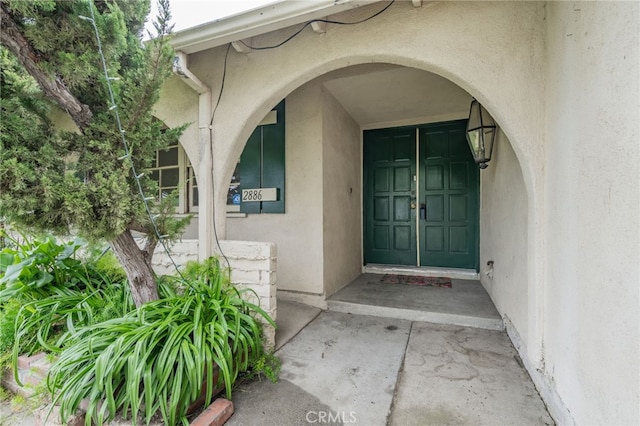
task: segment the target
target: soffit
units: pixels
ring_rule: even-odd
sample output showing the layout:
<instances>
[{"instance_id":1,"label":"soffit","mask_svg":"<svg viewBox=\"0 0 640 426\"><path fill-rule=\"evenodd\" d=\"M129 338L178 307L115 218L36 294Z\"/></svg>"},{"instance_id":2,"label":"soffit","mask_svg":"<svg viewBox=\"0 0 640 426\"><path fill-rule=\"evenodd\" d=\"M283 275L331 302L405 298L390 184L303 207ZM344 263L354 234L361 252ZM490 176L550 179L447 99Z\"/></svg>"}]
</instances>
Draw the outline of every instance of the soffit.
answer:
<instances>
[{"instance_id":1,"label":"soffit","mask_svg":"<svg viewBox=\"0 0 640 426\"><path fill-rule=\"evenodd\" d=\"M370 128L380 124L418 124L434 118L443 120L466 117L471 99L467 92L452 82L435 74L417 69L386 64L364 64L335 71L324 76L324 85L361 127Z\"/></svg>"}]
</instances>

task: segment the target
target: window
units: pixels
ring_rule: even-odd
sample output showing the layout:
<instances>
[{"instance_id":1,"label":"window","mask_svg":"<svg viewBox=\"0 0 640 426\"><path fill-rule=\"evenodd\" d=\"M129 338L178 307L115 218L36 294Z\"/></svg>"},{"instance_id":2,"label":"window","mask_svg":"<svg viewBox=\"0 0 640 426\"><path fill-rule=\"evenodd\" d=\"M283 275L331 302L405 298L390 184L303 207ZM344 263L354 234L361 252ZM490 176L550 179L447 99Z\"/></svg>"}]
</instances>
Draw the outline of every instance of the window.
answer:
<instances>
[{"instance_id":1,"label":"window","mask_svg":"<svg viewBox=\"0 0 640 426\"><path fill-rule=\"evenodd\" d=\"M238 211L246 213L285 213L285 115L284 100L269 113L257 127L249 138L232 177L227 198L227 211ZM242 189L259 189L261 188L276 188L278 198L274 201L253 201L249 202L241 200Z\"/></svg>"},{"instance_id":2,"label":"window","mask_svg":"<svg viewBox=\"0 0 640 426\"><path fill-rule=\"evenodd\" d=\"M194 168L189 161L187 165L188 175L188 204L190 212L197 212L198 210L199 196L197 182L195 175Z\"/></svg>"},{"instance_id":3,"label":"window","mask_svg":"<svg viewBox=\"0 0 640 426\"><path fill-rule=\"evenodd\" d=\"M155 195L156 199L160 199L167 196L171 193L177 191L178 195L176 202L176 213L197 212L198 200L197 185L193 168L187 158L186 154L180 145L176 144L160 150L156 151L156 155L155 166L149 170L150 177L158 183L158 191Z\"/></svg>"},{"instance_id":4,"label":"window","mask_svg":"<svg viewBox=\"0 0 640 426\"><path fill-rule=\"evenodd\" d=\"M238 161L234 170L229 187L227 198L227 212L239 212L241 203L240 173L240 161Z\"/></svg>"}]
</instances>

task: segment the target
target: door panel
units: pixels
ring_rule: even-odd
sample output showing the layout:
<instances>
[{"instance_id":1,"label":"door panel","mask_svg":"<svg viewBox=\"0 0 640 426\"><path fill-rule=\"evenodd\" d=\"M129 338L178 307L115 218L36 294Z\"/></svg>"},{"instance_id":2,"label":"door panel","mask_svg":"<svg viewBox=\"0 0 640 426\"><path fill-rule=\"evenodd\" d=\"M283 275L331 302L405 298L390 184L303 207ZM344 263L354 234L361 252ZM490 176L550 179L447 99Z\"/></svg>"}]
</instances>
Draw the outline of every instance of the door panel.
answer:
<instances>
[{"instance_id":1,"label":"door panel","mask_svg":"<svg viewBox=\"0 0 640 426\"><path fill-rule=\"evenodd\" d=\"M466 142L464 120L418 127L419 139L419 169L416 171L416 127L364 131L364 253L365 263L395 264L478 269L479 171L472 158ZM416 204L425 206L424 218L419 219L416 231ZM419 194L416 198L416 174L419 180ZM417 258L418 246L420 250L419 264Z\"/></svg>"},{"instance_id":2,"label":"door panel","mask_svg":"<svg viewBox=\"0 0 640 426\"><path fill-rule=\"evenodd\" d=\"M420 219L420 266L448 267L474 269L478 269L478 216L479 170L473 160L466 141L464 121L422 126L419 131L420 143L420 203L424 203L426 208L425 220Z\"/></svg>"},{"instance_id":3,"label":"door panel","mask_svg":"<svg viewBox=\"0 0 640 426\"><path fill-rule=\"evenodd\" d=\"M365 189L364 212L364 249L365 263L415 265L417 260L415 220L415 209L410 206L415 198L415 128L369 130L364 132L364 185Z\"/></svg>"}]
</instances>

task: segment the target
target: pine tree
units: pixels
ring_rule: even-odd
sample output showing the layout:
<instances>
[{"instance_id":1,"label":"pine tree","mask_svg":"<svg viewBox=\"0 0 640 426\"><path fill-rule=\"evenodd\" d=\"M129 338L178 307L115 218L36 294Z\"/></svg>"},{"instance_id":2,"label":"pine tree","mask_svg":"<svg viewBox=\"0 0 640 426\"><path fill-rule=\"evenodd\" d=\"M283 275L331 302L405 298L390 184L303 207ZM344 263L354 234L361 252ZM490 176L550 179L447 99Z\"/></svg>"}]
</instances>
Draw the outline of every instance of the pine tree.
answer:
<instances>
[{"instance_id":1,"label":"pine tree","mask_svg":"<svg viewBox=\"0 0 640 426\"><path fill-rule=\"evenodd\" d=\"M157 285L151 267L151 258L158 240L132 168L140 172L152 166L156 150L176 142L184 128L167 129L151 114L163 82L170 74L173 54L167 40L171 31L168 0L159 0L160 12L154 24L157 33L146 43L142 42L144 23L150 9L149 0L71 0L58 2L53 0L0 0L1 25L0 48L1 73L0 168L0 217L35 230L44 230L60 234L73 233L91 240L107 240L128 276L136 306L158 298ZM93 25L85 17L92 16L98 30L109 76L130 154L126 156L121 133L115 119ZM183 223L173 219L169 210L151 201L154 209L164 212L156 222L162 234L176 235ZM76 131L55 131L51 116L57 111L66 111L76 125ZM155 183L143 175L139 180L144 194L154 194ZM145 244L140 249L131 234L137 230L147 236Z\"/></svg>"}]
</instances>

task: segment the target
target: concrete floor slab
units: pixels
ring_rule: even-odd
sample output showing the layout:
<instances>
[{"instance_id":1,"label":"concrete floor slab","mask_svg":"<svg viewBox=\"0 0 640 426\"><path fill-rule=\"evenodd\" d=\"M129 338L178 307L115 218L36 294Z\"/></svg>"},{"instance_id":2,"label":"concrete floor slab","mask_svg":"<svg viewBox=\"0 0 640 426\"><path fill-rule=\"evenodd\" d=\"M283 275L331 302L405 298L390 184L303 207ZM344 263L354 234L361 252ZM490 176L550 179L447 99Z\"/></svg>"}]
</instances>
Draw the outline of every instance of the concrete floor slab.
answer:
<instances>
[{"instance_id":1,"label":"concrete floor slab","mask_svg":"<svg viewBox=\"0 0 640 426\"><path fill-rule=\"evenodd\" d=\"M315 413L331 412L331 408L322 403L318 398L296 385L285 379L280 378L275 384L267 380L243 384L236 389L233 395L234 413L224 426L293 426L310 424L310 420L316 420ZM324 424L336 425L342 423L333 421Z\"/></svg>"},{"instance_id":2,"label":"concrete floor slab","mask_svg":"<svg viewBox=\"0 0 640 426\"><path fill-rule=\"evenodd\" d=\"M279 349L296 335L311 321L321 312L321 309L295 302L288 301L277 299L276 336L276 343L275 350Z\"/></svg>"},{"instance_id":3,"label":"concrete floor slab","mask_svg":"<svg viewBox=\"0 0 640 426\"><path fill-rule=\"evenodd\" d=\"M257 424L290 425L314 423L330 424L347 423L373 426L386 424L410 330L410 323L403 320L380 318L331 312L323 312L286 345L275 354L283 360L279 383L253 383L236 391L234 398L236 411L227 425L252 425ZM319 416L324 416L324 421L320 422Z\"/></svg>"},{"instance_id":4,"label":"concrete floor slab","mask_svg":"<svg viewBox=\"0 0 640 426\"><path fill-rule=\"evenodd\" d=\"M283 309L290 330L284 334L293 336L276 354L284 362L278 383L263 380L244 384L235 389L233 397L235 412L226 424L230 426L289 426L309 424L399 425L549 425L554 424L525 370L519 365L516 353L505 332L465 327L431 324L323 311L309 322L310 314L303 316L301 310L314 311L311 307L290 305ZM33 424L33 419L26 413L14 413L8 403L0 401L0 426Z\"/></svg>"},{"instance_id":5,"label":"concrete floor slab","mask_svg":"<svg viewBox=\"0 0 640 426\"><path fill-rule=\"evenodd\" d=\"M0 426L20 426L35 425L35 418L31 412L27 407L13 407L10 401L0 400Z\"/></svg>"},{"instance_id":6,"label":"concrete floor slab","mask_svg":"<svg viewBox=\"0 0 640 426\"><path fill-rule=\"evenodd\" d=\"M489 296L479 281L472 280L452 279L452 288L391 284L382 282L383 275L366 273L360 276L327 300L328 310L358 314L400 318L407 320L459 325L497 330L503 330L502 320Z\"/></svg>"},{"instance_id":7,"label":"concrete floor slab","mask_svg":"<svg viewBox=\"0 0 640 426\"><path fill-rule=\"evenodd\" d=\"M527 373L521 366L515 350L504 332L424 323L414 323L412 329L389 425L550 425L554 424Z\"/></svg>"}]
</instances>

